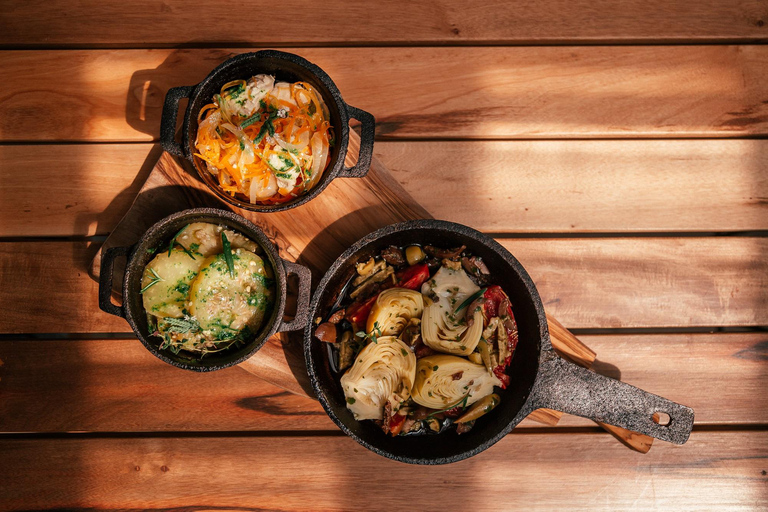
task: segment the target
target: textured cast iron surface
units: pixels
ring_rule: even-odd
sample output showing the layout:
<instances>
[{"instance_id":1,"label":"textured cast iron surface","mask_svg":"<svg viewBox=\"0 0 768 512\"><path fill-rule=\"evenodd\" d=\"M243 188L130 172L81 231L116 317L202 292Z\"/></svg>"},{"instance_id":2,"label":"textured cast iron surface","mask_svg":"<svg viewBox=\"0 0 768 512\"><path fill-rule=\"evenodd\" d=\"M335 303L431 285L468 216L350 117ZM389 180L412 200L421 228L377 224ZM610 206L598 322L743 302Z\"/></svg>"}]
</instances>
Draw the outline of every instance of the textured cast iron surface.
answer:
<instances>
[{"instance_id":1,"label":"textured cast iron surface","mask_svg":"<svg viewBox=\"0 0 768 512\"><path fill-rule=\"evenodd\" d=\"M151 227L133 248L120 247L109 249L104 255L100 277L99 290L100 308L106 312L125 318L139 339L149 351L165 362L184 369L203 372L221 369L237 364L252 356L276 332L303 329L308 322L308 306L310 291L310 271L306 267L280 259L273 245L260 229L246 219L232 212L209 208L198 208L179 212L163 219ZM150 335L140 290L144 268L155 255L152 249L162 250L180 229L193 222L205 222L225 225L243 234L258 244L263 249L263 255L272 267L275 279L275 300L271 313L258 332L242 347L208 355L198 360L174 354L168 350L159 350L159 341ZM299 294L296 318L287 324L282 321L286 298L286 273L296 274L299 279ZM126 255L127 259L122 288L123 306L117 306L111 303L112 280L114 259L120 255Z\"/></svg>"},{"instance_id":2,"label":"textured cast iron surface","mask_svg":"<svg viewBox=\"0 0 768 512\"><path fill-rule=\"evenodd\" d=\"M372 421L357 422L347 408L337 375L332 372L324 345L312 337L313 325L308 323L304 333L304 350L310 381L322 405L331 418L343 431L362 445L379 454L403 462L421 464L441 464L455 462L477 454L497 442L535 409L545 407L595 419L677 443L685 442L692 426L693 410L566 362L552 350L544 309L534 284L519 261L493 239L467 226L438 220L416 220L389 226L373 232L357 242L339 257L320 282L310 305L310 318L325 317L343 286L355 272L354 263L365 260L389 245L428 244L445 247L464 245L474 254L482 257L492 274L494 284L499 284L510 297L518 326L520 339L508 371L512 380L507 389L500 391L501 403L492 413L481 418L470 432L460 436L451 431L441 435L394 438L386 435ZM673 420L668 427L663 427L650 420L656 411L667 412Z\"/></svg>"},{"instance_id":3,"label":"textured cast iron surface","mask_svg":"<svg viewBox=\"0 0 768 512\"><path fill-rule=\"evenodd\" d=\"M195 86L171 88L166 95L161 121L161 140L164 151L187 159L194 164L201 178L218 197L224 201L250 211L267 212L283 211L303 204L315 197L336 177L364 177L369 169L373 152L375 120L370 113L348 105L344 102L337 87L328 75L318 66L295 54L271 50L241 54L228 59L217 67L201 82ZM335 136L335 143L332 149L327 169L313 190L292 201L277 205L256 205L234 198L222 191L199 158L192 154L197 131L197 120L200 109L212 101L213 96L227 83L239 79L247 79L259 73L272 74L279 80L291 82L305 81L317 89L328 107ZM349 121L351 117L361 122L361 138L358 162L353 168L346 167L344 163L349 143ZM175 143L175 131L179 100L189 97L189 102L185 112L182 130L182 144Z\"/></svg>"}]
</instances>

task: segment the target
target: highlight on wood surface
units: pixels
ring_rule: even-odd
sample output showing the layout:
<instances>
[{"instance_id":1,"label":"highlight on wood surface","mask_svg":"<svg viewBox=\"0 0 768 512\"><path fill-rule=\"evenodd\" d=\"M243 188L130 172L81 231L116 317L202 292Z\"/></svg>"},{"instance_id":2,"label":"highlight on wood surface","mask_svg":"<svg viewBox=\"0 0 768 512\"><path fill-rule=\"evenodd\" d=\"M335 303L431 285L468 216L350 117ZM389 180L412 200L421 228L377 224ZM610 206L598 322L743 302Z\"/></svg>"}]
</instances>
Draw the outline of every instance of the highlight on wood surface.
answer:
<instances>
[{"instance_id":1,"label":"highlight on wood surface","mask_svg":"<svg viewBox=\"0 0 768 512\"><path fill-rule=\"evenodd\" d=\"M761 170L768 167L768 140L723 140L688 140L532 141L455 141L421 142L379 141L374 148L378 160L386 163L391 175L416 202L433 215L495 233L599 233L748 231L768 229L768 216L763 198L768 197L768 179L762 178ZM0 236L60 236L105 235L112 231L135 198L160 154L159 145L137 144L0 145L0 167L12 167L18 171L3 177L5 186L0 188ZM56 193L43 202L38 201L37 184L46 179L52 165L61 181ZM467 179L467 169L473 169L472 179Z\"/></svg>"},{"instance_id":2,"label":"highlight on wood surface","mask_svg":"<svg viewBox=\"0 0 768 512\"><path fill-rule=\"evenodd\" d=\"M392 139L502 139L727 137L764 134L768 128L766 96L768 84L763 78L768 59L767 46L699 46L463 47L387 48L303 48L293 51L322 67L339 87L345 101L375 115L378 137ZM8 72L0 87L0 141L157 141L164 94L170 87L195 85L229 56L252 49L130 50L8 51L0 53L0 66ZM52 91L45 87L29 89L29 81L55 85L55 96L69 108L49 109Z\"/></svg>"}]
</instances>

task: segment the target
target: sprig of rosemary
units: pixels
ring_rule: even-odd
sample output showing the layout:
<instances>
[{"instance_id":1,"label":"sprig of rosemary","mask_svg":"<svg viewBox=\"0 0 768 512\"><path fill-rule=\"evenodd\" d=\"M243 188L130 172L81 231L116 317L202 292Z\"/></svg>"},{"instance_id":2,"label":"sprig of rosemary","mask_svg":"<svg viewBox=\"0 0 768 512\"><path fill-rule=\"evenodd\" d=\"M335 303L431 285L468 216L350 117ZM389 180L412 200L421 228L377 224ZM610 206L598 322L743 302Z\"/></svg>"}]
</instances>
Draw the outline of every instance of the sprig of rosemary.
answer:
<instances>
[{"instance_id":1,"label":"sprig of rosemary","mask_svg":"<svg viewBox=\"0 0 768 512\"><path fill-rule=\"evenodd\" d=\"M164 279L159 276L153 268L149 268L150 273L154 276L150 282L140 290L140 294L142 294L150 288L158 283L162 281L164 281Z\"/></svg>"},{"instance_id":2,"label":"sprig of rosemary","mask_svg":"<svg viewBox=\"0 0 768 512\"><path fill-rule=\"evenodd\" d=\"M221 237L223 248L223 253L230 275L234 280L235 274L234 262L230 243L224 231L221 232Z\"/></svg>"},{"instance_id":3,"label":"sprig of rosemary","mask_svg":"<svg viewBox=\"0 0 768 512\"><path fill-rule=\"evenodd\" d=\"M184 333L196 331L200 331L200 327L199 323L190 317L182 318L164 317L166 318L161 319L172 328L167 330L179 333Z\"/></svg>"}]
</instances>

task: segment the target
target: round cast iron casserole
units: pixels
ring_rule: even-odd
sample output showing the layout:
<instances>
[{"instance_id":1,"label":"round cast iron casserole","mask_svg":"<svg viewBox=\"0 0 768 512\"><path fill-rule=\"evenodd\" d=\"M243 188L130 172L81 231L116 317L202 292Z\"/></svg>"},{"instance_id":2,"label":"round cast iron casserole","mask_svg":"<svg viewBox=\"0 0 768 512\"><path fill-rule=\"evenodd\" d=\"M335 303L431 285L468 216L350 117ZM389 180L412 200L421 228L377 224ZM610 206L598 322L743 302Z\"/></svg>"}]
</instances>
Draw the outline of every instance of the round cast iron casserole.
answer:
<instances>
[{"instance_id":1,"label":"round cast iron casserole","mask_svg":"<svg viewBox=\"0 0 768 512\"><path fill-rule=\"evenodd\" d=\"M338 177L364 177L369 169L373 152L375 120L371 114L345 103L336 85L322 69L298 55L274 50L264 50L256 52L240 54L225 61L217 67L202 81L196 85L171 88L166 95L162 114L160 136L163 149L176 156L184 158L193 164L201 178L217 197L225 202L246 210L260 212L277 212L300 206L320 194L331 181ZM241 79L246 80L259 73L274 75L277 81L295 82L302 81L309 83L319 92L328 108L335 138L327 167L317 184L308 192L288 202L272 205L258 205L232 197L221 189L200 158L194 155L199 113L202 107L212 102L214 97L227 82ZM354 167L347 167L344 163L347 154L350 134L349 119L357 119L361 124L361 137L358 161ZM184 114L181 144L175 141L176 122L180 99L190 98Z\"/></svg>"},{"instance_id":2,"label":"round cast iron casserole","mask_svg":"<svg viewBox=\"0 0 768 512\"><path fill-rule=\"evenodd\" d=\"M139 241L131 247L115 247L109 249L103 254L99 279L99 306L105 312L125 318L142 344L157 357L166 363L188 370L203 372L222 369L239 363L247 359L260 349L267 339L277 332L293 331L303 329L308 321L307 306L310 296L311 273L307 267L280 259L274 246L260 229L246 219L230 211L208 208L198 208L179 212L161 220L148 229ZM182 353L174 355L169 349L159 350L161 339L150 335L146 313L140 291L144 269L159 251L166 250L171 239L185 226L195 222L203 222L226 226L254 241L262 250L261 256L274 272L275 299L270 314L266 316L259 331L241 347L237 347L218 353L207 354L201 358L186 356ZM284 322L283 317L286 300L286 274L297 275L299 282L299 292L296 317L292 321ZM126 267L120 290L123 305L119 306L112 303L114 261L119 256L126 256Z\"/></svg>"}]
</instances>

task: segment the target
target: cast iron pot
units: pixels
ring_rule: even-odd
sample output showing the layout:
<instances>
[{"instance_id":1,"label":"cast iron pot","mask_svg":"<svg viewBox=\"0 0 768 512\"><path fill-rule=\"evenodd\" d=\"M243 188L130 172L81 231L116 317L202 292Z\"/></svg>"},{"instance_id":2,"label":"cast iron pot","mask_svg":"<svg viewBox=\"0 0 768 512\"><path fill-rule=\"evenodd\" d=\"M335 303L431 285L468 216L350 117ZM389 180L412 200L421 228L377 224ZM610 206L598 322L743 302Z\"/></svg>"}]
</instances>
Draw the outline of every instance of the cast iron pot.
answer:
<instances>
[{"instance_id":1,"label":"cast iron pot","mask_svg":"<svg viewBox=\"0 0 768 512\"><path fill-rule=\"evenodd\" d=\"M334 82L322 69L303 58L293 54L271 50L241 54L227 60L217 67L198 85L171 88L166 95L161 121L160 137L163 149L173 155L187 159L194 165L202 179L221 200L250 211L267 212L283 211L303 204L315 197L336 177L364 177L369 169L373 152L375 120L372 114L346 104ZM325 172L313 189L289 202L273 205L255 205L230 196L220 188L200 158L194 156L194 145L198 127L197 118L202 107L212 102L213 95L219 93L222 86L234 80L247 79L259 73L273 74L278 81L303 81L312 85L321 95L330 112L330 121L335 133L335 141ZM358 161L354 167L346 167L344 163L348 147L350 117L361 122L361 137ZM175 132L179 101L184 98L189 98L183 121L181 145L175 139Z\"/></svg>"},{"instance_id":2,"label":"cast iron pot","mask_svg":"<svg viewBox=\"0 0 768 512\"><path fill-rule=\"evenodd\" d=\"M463 225L434 220L417 220L389 226L372 233L357 242L342 255L327 272L317 288L310 306L310 318L325 317L342 288L355 272L354 264L366 260L390 245L427 244L449 248L464 245L474 254L481 257L491 271L493 284L499 284L510 297L519 331L519 341L508 371L512 381L507 389L500 391L501 403L493 411L479 419L470 433L459 435L452 430L439 435L392 437L383 433L380 427L370 421L357 422L346 406L338 375L332 373L325 344L313 337L314 324L307 325L304 334L305 357L310 379L317 396L331 419L348 435L367 448L381 455L403 462L421 464L441 464L459 461L485 450L502 438L535 409L548 408L593 419L678 444L687 441L693 425L694 413L692 409L567 362L556 354L551 345L545 313L536 288L521 264L504 248L490 237ZM652 417L657 411L668 414L671 421L665 426L655 423Z\"/></svg>"},{"instance_id":3,"label":"cast iron pot","mask_svg":"<svg viewBox=\"0 0 768 512\"><path fill-rule=\"evenodd\" d=\"M310 296L311 275L308 268L279 258L274 246L260 229L246 219L229 211L207 208L200 208L182 211L165 218L152 226L134 246L109 248L102 256L99 284L99 306L105 312L125 318L139 339L150 352L165 362L184 369L202 372L222 369L242 362L259 350L268 338L277 332L293 331L303 329L308 322L307 306ZM174 235L186 225L195 222L204 222L227 226L251 239L262 248L264 257L273 270L275 283L275 299L271 313L265 320L257 333L241 347L206 355L201 359L174 354L168 350L159 350L161 339L150 336L146 314L140 292L142 278L145 267L154 257L157 252L165 249ZM296 317L287 323L283 321L286 298L286 274L296 275L299 282L299 291ZM123 302L122 307L112 303L114 259L119 256L126 256L127 260L121 291Z\"/></svg>"}]
</instances>

